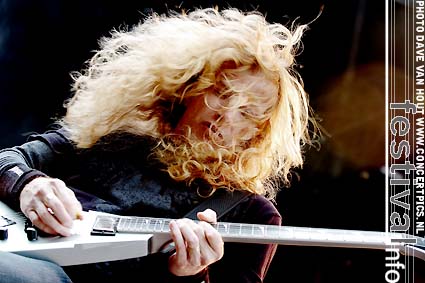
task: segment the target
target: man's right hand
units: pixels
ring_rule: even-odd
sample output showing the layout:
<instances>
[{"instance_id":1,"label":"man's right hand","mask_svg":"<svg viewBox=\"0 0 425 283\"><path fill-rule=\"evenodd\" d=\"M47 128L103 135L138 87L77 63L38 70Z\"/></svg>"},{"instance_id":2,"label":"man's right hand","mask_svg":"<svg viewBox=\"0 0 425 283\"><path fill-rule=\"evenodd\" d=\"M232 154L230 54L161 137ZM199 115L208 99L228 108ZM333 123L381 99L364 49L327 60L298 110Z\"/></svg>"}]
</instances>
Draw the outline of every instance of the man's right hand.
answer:
<instances>
[{"instance_id":1,"label":"man's right hand","mask_svg":"<svg viewBox=\"0 0 425 283\"><path fill-rule=\"evenodd\" d=\"M82 206L75 196L74 192L66 186L62 180L45 177L38 177L29 182L24 188L20 195L20 207L22 211L34 225L43 231L49 234L67 236L71 235L71 230L74 219L81 219L82 215Z\"/></svg>"}]
</instances>

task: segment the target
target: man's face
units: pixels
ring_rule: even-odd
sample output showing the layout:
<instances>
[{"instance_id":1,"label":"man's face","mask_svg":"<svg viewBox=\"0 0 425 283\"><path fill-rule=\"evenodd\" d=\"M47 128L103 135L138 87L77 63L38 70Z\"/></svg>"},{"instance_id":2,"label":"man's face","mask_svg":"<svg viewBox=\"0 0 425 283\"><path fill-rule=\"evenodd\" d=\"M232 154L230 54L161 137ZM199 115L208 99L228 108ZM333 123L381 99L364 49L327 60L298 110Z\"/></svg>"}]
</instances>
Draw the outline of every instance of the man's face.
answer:
<instances>
[{"instance_id":1,"label":"man's face","mask_svg":"<svg viewBox=\"0 0 425 283\"><path fill-rule=\"evenodd\" d=\"M223 95L218 91L210 90L203 95L188 98L186 102L186 110L175 128L175 132L179 134L185 134L190 127L192 136L201 141L207 141L212 139L217 145L228 146L237 145L254 137L258 131L257 124L254 120L256 116L263 115L265 111L271 107L269 99L262 99L262 97L276 97L277 87L261 73L255 73L247 70L236 75L231 81L232 89L238 90L237 95L227 94ZM248 103L249 106L236 107L240 104L241 100L244 100L244 104ZM249 103L251 100L256 100L256 103Z\"/></svg>"}]
</instances>

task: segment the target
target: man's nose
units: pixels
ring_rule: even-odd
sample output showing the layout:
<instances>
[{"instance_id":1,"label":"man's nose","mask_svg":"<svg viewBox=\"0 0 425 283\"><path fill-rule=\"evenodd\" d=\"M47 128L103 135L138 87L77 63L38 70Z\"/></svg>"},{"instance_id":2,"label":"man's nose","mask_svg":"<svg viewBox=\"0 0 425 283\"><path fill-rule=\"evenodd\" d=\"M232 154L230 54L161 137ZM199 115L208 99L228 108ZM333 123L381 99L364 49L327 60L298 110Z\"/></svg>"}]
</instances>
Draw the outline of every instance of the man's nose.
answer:
<instances>
[{"instance_id":1,"label":"man's nose","mask_svg":"<svg viewBox=\"0 0 425 283\"><path fill-rule=\"evenodd\" d=\"M238 114L237 110L231 109L229 109L223 113L223 119L228 123L234 123L238 121Z\"/></svg>"}]
</instances>

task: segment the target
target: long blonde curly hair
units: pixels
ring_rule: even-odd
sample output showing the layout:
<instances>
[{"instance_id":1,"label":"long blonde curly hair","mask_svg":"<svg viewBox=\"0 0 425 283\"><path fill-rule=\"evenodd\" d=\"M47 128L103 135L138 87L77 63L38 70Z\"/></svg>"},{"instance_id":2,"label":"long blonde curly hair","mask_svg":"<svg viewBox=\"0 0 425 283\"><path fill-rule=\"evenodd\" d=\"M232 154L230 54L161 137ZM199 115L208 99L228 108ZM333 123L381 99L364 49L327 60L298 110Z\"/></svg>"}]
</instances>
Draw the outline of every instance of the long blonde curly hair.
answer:
<instances>
[{"instance_id":1,"label":"long blonde curly hair","mask_svg":"<svg viewBox=\"0 0 425 283\"><path fill-rule=\"evenodd\" d=\"M156 139L159 143L153 150L154 156L162 162L173 179L190 183L198 178L205 181L213 192L220 187L230 190L245 190L274 199L282 182L289 184L290 168L302 166L303 162L302 150L304 145L311 142L308 126L312 119L307 97L301 79L293 68L294 60L305 25L289 28L277 23L269 24L259 12L242 12L236 9L227 9L220 12L216 9L198 9L188 13L163 15L152 15L130 30L113 31L110 37L100 40L100 47L82 72L74 74L73 96L65 105L68 111L61 121L63 127L69 132L71 140L80 148L88 148L94 145L100 138L112 133L125 132ZM202 95L213 88L222 95L240 98L233 100L231 107L239 110L256 125L249 135L230 145L222 144L211 139L199 141L191 138L190 129L185 136L172 133L180 114L186 98ZM265 93L262 97L246 89L232 89L232 76L245 70L259 73L275 85L277 90Z\"/></svg>"}]
</instances>

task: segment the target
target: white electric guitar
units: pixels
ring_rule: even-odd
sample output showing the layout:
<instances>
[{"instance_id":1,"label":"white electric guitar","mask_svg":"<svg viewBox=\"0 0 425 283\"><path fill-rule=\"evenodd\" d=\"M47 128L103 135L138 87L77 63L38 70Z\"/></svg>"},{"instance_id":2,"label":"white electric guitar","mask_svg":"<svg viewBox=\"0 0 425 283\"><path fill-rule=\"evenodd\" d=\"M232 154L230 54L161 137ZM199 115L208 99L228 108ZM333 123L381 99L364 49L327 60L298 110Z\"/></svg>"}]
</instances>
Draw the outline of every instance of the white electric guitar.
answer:
<instances>
[{"instance_id":1,"label":"white electric guitar","mask_svg":"<svg viewBox=\"0 0 425 283\"><path fill-rule=\"evenodd\" d=\"M62 266L115 260L138 257L159 251L164 245L170 241L169 230L169 223L172 219L120 216L91 211L84 213L84 220L76 220L74 224L75 234L69 237L40 237L34 241L29 241L24 230L24 217L19 213L14 212L0 201L0 226L8 227L8 239L0 241L0 250L52 261ZM425 261L425 239L405 234L368 231L313 228L219 222L215 226L222 236L225 242L256 243L274 243L282 245L315 246L373 249L398 248L402 254L419 258Z\"/></svg>"}]
</instances>

